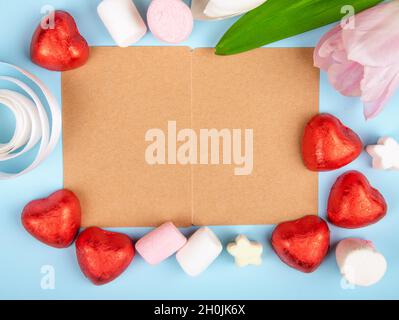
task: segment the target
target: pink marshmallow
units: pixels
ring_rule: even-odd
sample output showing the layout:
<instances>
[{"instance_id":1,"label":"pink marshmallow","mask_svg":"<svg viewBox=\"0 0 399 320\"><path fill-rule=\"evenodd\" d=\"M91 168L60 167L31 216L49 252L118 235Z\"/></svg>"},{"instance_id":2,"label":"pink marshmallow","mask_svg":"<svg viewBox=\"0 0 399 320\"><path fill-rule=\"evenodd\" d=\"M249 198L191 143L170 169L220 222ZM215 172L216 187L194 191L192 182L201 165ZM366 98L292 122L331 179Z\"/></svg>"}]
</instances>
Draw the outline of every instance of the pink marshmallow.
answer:
<instances>
[{"instance_id":1,"label":"pink marshmallow","mask_svg":"<svg viewBox=\"0 0 399 320\"><path fill-rule=\"evenodd\" d=\"M135 247L137 251L143 258L146 262L152 265L158 264L172 255L176 252L183 247L187 240L185 236L176 228L172 222L166 222L157 228L153 230L137 241Z\"/></svg>"},{"instance_id":2,"label":"pink marshmallow","mask_svg":"<svg viewBox=\"0 0 399 320\"><path fill-rule=\"evenodd\" d=\"M187 39L191 34L193 27L193 17L190 8L181 0L153 0L151 3L147 12L147 20L149 28L155 37L163 41L170 43L178 43Z\"/></svg>"}]
</instances>

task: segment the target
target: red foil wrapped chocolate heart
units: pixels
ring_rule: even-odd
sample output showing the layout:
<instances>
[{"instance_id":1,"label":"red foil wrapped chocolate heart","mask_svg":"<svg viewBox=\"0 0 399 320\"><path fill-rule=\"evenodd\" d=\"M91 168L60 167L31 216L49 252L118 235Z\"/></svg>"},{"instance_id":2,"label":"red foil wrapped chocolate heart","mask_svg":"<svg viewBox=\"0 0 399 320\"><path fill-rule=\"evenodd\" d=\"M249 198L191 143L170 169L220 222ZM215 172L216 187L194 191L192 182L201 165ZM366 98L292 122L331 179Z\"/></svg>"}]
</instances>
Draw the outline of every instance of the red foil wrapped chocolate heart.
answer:
<instances>
[{"instance_id":1,"label":"red foil wrapped chocolate heart","mask_svg":"<svg viewBox=\"0 0 399 320\"><path fill-rule=\"evenodd\" d=\"M48 198L31 201L24 207L21 218L23 225L28 232L37 239L46 244L58 248L64 248L70 246L75 238L80 227L81 219L81 209L79 201L75 194L69 190L63 189L51 194Z\"/></svg>"},{"instance_id":2,"label":"red foil wrapped chocolate heart","mask_svg":"<svg viewBox=\"0 0 399 320\"><path fill-rule=\"evenodd\" d=\"M312 272L317 269L327 254L330 246L330 232L327 223L322 219L316 216L309 215L296 220L281 223L274 229L271 240L273 249L283 262L291 267L303 272L308 273Z\"/></svg>"},{"instance_id":3,"label":"red foil wrapped chocolate heart","mask_svg":"<svg viewBox=\"0 0 399 320\"><path fill-rule=\"evenodd\" d=\"M306 126L302 141L302 157L305 165L309 170L316 171L327 171L340 168L348 164L357 158L360 154L363 148L362 142L357 134L347 127L343 125L339 119L329 114L318 114L311 119Z\"/></svg>"},{"instance_id":4,"label":"red foil wrapped chocolate heart","mask_svg":"<svg viewBox=\"0 0 399 320\"><path fill-rule=\"evenodd\" d=\"M104 230L97 227L90 227L81 232L76 241L76 251L78 262L82 271L86 276L90 280L96 285L103 285L117 278L120 274L124 272L131 262L135 254L132 240L127 236L123 234Z\"/></svg>"},{"instance_id":5,"label":"red foil wrapped chocolate heart","mask_svg":"<svg viewBox=\"0 0 399 320\"><path fill-rule=\"evenodd\" d=\"M89 57L89 47L86 41L80 34L73 17L68 13L64 11L57 11L46 17L47 20L45 29L42 22L33 34L30 52L32 61L38 65L49 70L58 71L65 71L77 68L85 64Z\"/></svg>"},{"instance_id":6,"label":"red foil wrapped chocolate heart","mask_svg":"<svg viewBox=\"0 0 399 320\"><path fill-rule=\"evenodd\" d=\"M360 228L375 223L384 217L387 212L387 204L380 192L372 187L367 179L362 173L355 171L349 171L340 176L336 181L332 188L329 196L327 212L329 221L337 226L345 228Z\"/></svg>"}]
</instances>

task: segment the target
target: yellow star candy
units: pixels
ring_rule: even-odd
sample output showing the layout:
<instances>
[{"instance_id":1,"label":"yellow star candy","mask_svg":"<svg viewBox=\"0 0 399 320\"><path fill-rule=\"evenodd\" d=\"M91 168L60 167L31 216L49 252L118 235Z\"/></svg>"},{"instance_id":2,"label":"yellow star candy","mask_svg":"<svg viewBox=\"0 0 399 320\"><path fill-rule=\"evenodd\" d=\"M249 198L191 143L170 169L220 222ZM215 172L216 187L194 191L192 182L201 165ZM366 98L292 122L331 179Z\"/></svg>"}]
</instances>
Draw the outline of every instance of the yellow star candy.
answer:
<instances>
[{"instance_id":1,"label":"yellow star candy","mask_svg":"<svg viewBox=\"0 0 399 320\"><path fill-rule=\"evenodd\" d=\"M244 235L240 235L236 237L235 242L229 243L227 247L227 251L235 258L235 262L237 266L242 267L250 265L254 265L258 266L263 262L261 257L263 250L263 248L261 244L257 242L248 240L248 238Z\"/></svg>"}]
</instances>

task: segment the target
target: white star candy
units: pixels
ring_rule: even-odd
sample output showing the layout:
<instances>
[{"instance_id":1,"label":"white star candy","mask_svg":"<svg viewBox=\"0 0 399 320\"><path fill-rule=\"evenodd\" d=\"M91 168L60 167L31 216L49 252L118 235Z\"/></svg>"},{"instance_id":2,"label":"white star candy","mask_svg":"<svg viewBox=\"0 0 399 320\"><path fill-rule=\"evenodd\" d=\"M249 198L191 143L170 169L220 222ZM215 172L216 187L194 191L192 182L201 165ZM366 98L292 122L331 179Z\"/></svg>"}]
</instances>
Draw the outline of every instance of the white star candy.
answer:
<instances>
[{"instance_id":1,"label":"white star candy","mask_svg":"<svg viewBox=\"0 0 399 320\"><path fill-rule=\"evenodd\" d=\"M367 146L366 150L373 159L372 161L372 165L374 169L380 169L385 170L392 169L399 170L399 145L396 140L390 137L383 137L378 140L377 145L371 145Z\"/></svg>"},{"instance_id":2,"label":"white star candy","mask_svg":"<svg viewBox=\"0 0 399 320\"><path fill-rule=\"evenodd\" d=\"M235 242L229 243L227 247L227 251L235 258L235 262L237 266L242 267L249 265L259 265L263 262L261 256L263 251L263 247L260 243L253 241L249 241L245 235L240 235L236 237Z\"/></svg>"}]
</instances>

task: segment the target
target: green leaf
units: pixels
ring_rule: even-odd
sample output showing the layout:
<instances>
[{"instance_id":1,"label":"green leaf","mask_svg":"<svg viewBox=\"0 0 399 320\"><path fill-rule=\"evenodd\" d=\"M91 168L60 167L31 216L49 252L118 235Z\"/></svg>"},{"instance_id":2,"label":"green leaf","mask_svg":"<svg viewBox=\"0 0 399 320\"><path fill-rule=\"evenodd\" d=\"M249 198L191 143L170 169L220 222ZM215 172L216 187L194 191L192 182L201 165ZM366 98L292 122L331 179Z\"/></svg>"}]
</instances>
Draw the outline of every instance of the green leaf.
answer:
<instances>
[{"instance_id":1,"label":"green leaf","mask_svg":"<svg viewBox=\"0 0 399 320\"><path fill-rule=\"evenodd\" d=\"M216 54L221 55L227 55L239 53L263 46L276 41L300 34L305 32L340 20L349 13L344 10L348 5L353 7L357 13L373 6L384 0L268 0L264 4L242 16L225 34L216 46Z\"/></svg>"}]
</instances>

